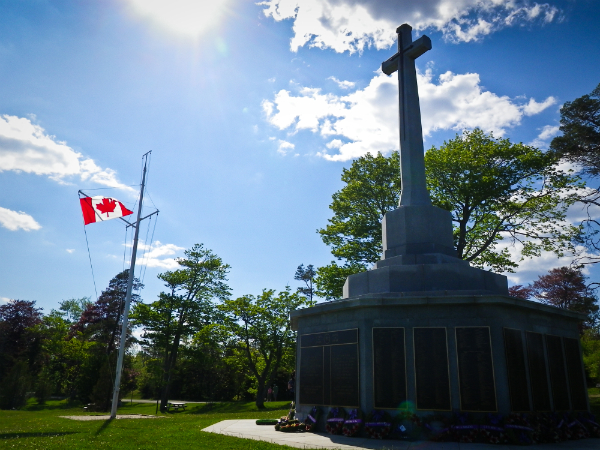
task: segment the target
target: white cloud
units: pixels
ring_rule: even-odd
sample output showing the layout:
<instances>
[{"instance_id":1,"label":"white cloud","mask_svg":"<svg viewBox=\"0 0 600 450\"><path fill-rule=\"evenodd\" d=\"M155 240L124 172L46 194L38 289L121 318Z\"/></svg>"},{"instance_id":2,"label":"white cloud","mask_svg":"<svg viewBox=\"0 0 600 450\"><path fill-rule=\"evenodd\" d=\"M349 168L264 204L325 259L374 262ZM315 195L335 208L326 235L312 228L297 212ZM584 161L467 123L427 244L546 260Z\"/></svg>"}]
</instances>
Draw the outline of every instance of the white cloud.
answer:
<instances>
[{"instance_id":1,"label":"white cloud","mask_svg":"<svg viewBox=\"0 0 600 450\"><path fill-rule=\"evenodd\" d=\"M75 249L66 249L67 252L71 254L74 253Z\"/></svg>"},{"instance_id":2,"label":"white cloud","mask_svg":"<svg viewBox=\"0 0 600 450\"><path fill-rule=\"evenodd\" d=\"M37 230L41 228L41 225L30 215L21 211L17 212L6 208L0 207L0 225L12 231L15 231L21 229L26 231Z\"/></svg>"},{"instance_id":3,"label":"white cloud","mask_svg":"<svg viewBox=\"0 0 600 450\"><path fill-rule=\"evenodd\" d=\"M75 151L64 142L58 140L53 136L47 134L41 126L33 124L30 119L7 115L2 115L0 119L0 172L5 171L23 172L46 176L58 182L63 182L70 177L77 176L83 181L91 181L100 185L117 188L134 193L136 191L118 181L114 170L108 168L104 169L100 167L92 160Z\"/></svg>"},{"instance_id":4,"label":"white cloud","mask_svg":"<svg viewBox=\"0 0 600 450\"><path fill-rule=\"evenodd\" d=\"M338 80L336 77L332 76L327 79L329 79L333 81L342 89L349 89L354 88L355 84L356 83L348 81L342 80Z\"/></svg>"},{"instance_id":5,"label":"white cloud","mask_svg":"<svg viewBox=\"0 0 600 450\"><path fill-rule=\"evenodd\" d=\"M283 140L279 140L278 150L277 150L279 154L285 155L290 151L294 149L295 145L289 142Z\"/></svg>"},{"instance_id":6,"label":"white cloud","mask_svg":"<svg viewBox=\"0 0 600 450\"><path fill-rule=\"evenodd\" d=\"M555 125L547 125L542 128L540 134L528 145L538 148L546 149L549 145L550 139L557 135L560 131L559 126Z\"/></svg>"},{"instance_id":7,"label":"white cloud","mask_svg":"<svg viewBox=\"0 0 600 450\"><path fill-rule=\"evenodd\" d=\"M159 241L156 241L150 245L145 244L142 242L138 242L138 264L147 266L148 267L156 267L170 270L174 270L180 267L174 257L166 258L164 256L173 256L184 250L184 248L171 244L163 244ZM127 244L127 247L131 247L131 244Z\"/></svg>"},{"instance_id":8,"label":"white cloud","mask_svg":"<svg viewBox=\"0 0 600 450\"><path fill-rule=\"evenodd\" d=\"M11 299L6 297L0 297L0 304L4 303L8 303Z\"/></svg>"},{"instance_id":9,"label":"white cloud","mask_svg":"<svg viewBox=\"0 0 600 450\"><path fill-rule=\"evenodd\" d=\"M481 39L484 36L506 27L529 23L550 23L558 17L559 9L547 3L540 4L527 0L378 0L268 0L258 4L264 6L263 14L277 21L292 19L294 35L290 43L291 50L295 52L300 47L306 45L323 49L330 48L338 52L360 52L366 47L373 46L378 49L388 48L395 42L396 36L395 31L398 25L408 22L416 31L433 30L442 32L446 40L457 42L467 42Z\"/></svg>"},{"instance_id":10,"label":"white cloud","mask_svg":"<svg viewBox=\"0 0 600 450\"><path fill-rule=\"evenodd\" d=\"M544 101L540 103L536 102L532 97L529 102L529 103L523 106L523 113L527 116L535 115L541 112L550 106L556 103L556 99L551 96Z\"/></svg>"},{"instance_id":11,"label":"white cloud","mask_svg":"<svg viewBox=\"0 0 600 450\"><path fill-rule=\"evenodd\" d=\"M374 153L380 152L385 154L397 149L399 145L398 127L397 78L384 75L380 72L371 81L368 86L343 96L325 93L319 89L301 88L296 96L287 91L281 89L272 101L264 100L262 106L269 123L282 130L291 129L294 133L304 129L319 134L324 138L333 138L325 145L328 150L337 150L334 154L325 150L319 154L329 160L344 161L361 156L369 152ZM484 90L477 73L457 74L446 72L435 79L430 69L425 74L418 73L419 93L422 116L423 134L427 136L434 131L453 129L458 131L479 127L500 137L508 128L518 125L523 117L541 111L553 103L548 99L541 103L524 99L513 99Z\"/></svg>"}]
</instances>

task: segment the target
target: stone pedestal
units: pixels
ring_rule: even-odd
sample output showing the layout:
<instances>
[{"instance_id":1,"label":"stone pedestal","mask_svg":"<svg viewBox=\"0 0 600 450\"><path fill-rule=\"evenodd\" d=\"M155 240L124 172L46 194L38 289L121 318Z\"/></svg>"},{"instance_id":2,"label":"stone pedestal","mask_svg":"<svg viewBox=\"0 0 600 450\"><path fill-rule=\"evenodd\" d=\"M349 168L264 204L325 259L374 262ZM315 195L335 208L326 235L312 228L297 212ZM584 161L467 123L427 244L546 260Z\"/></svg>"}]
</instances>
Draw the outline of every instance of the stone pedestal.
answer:
<instances>
[{"instance_id":1,"label":"stone pedestal","mask_svg":"<svg viewBox=\"0 0 600 450\"><path fill-rule=\"evenodd\" d=\"M304 418L312 406L360 408L367 414L374 409L388 409L391 414L401 408L413 409L419 415L442 411L507 414L512 411L587 410L588 406L577 324L582 317L576 313L504 295L456 295L418 296L388 293L367 295L320 304L314 307L295 311L291 315L293 329L298 331L297 356L297 412Z\"/></svg>"}]
</instances>

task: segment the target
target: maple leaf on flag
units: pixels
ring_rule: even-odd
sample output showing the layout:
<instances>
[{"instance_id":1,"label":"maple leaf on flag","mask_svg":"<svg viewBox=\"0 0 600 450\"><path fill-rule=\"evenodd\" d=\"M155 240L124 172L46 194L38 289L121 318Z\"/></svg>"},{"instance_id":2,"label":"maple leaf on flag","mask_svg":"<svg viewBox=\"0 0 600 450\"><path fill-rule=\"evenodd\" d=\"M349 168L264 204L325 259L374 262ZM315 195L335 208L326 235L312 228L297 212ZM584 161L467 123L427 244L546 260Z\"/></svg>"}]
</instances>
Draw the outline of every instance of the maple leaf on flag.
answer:
<instances>
[{"instance_id":1,"label":"maple leaf on flag","mask_svg":"<svg viewBox=\"0 0 600 450\"><path fill-rule=\"evenodd\" d=\"M116 203L114 199L104 198L100 204L99 202L96 206L96 210L97 208L101 213L105 213L108 216L109 213L114 211L116 207Z\"/></svg>"}]
</instances>

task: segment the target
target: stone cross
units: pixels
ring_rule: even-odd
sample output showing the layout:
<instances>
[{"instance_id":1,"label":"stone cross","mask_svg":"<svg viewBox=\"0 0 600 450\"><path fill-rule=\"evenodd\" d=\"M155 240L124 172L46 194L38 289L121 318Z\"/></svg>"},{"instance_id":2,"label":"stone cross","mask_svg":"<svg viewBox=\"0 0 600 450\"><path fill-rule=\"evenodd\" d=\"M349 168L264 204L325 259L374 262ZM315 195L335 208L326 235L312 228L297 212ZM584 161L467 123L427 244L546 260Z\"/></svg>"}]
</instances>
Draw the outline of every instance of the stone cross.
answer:
<instances>
[{"instance_id":1,"label":"stone cross","mask_svg":"<svg viewBox=\"0 0 600 450\"><path fill-rule=\"evenodd\" d=\"M402 24L396 31L398 35L398 52L382 64L382 71L388 76L398 70L399 91L400 159L402 188L399 206L431 205L431 201L426 187L424 157L424 151L418 90L415 64L414 60L432 48L431 40L425 35L412 42L412 27L407 24Z\"/></svg>"}]
</instances>

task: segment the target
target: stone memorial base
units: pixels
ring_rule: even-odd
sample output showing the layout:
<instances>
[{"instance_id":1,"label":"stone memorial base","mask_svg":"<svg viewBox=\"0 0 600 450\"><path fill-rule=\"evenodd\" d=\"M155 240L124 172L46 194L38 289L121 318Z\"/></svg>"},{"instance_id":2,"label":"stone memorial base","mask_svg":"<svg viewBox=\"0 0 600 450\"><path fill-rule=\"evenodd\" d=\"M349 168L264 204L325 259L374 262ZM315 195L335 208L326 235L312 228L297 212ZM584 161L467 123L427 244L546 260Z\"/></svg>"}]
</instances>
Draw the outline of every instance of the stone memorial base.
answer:
<instances>
[{"instance_id":1,"label":"stone memorial base","mask_svg":"<svg viewBox=\"0 0 600 450\"><path fill-rule=\"evenodd\" d=\"M427 295L369 294L331 302L291 312L292 328L298 332L297 349L297 385L296 408L300 417L305 417L313 405L323 406L325 414L329 407L359 408L367 414L374 409L389 410L390 414L407 407L419 415L442 412L501 413L539 411L588 411L588 401L577 325L582 316L576 313L504 295L445 295L431 292Z\"/></svg>"}]
</instances>

